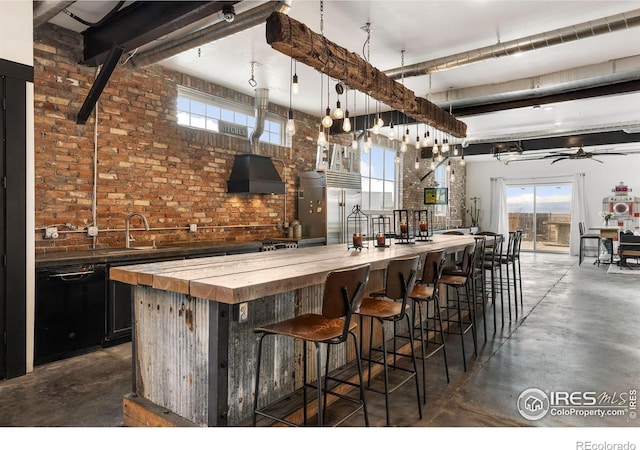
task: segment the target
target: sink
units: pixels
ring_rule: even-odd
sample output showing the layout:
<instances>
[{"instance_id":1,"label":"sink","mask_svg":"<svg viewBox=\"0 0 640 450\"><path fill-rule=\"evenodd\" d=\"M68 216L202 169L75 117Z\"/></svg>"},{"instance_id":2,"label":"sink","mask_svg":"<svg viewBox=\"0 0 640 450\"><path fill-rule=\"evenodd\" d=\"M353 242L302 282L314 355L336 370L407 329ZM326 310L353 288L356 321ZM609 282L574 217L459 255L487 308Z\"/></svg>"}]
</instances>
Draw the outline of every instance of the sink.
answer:
<instances>
[{"instance_id":1,"label":"sink","mask_svg":"<svg viewBox=\"0 0 640 450\"><path fill-rule=\"evenodd\" d=\"M132 254L138 252L144 251L151 252L161 250L170 250L178 247L173 247L155 246L157 247L149 246L133 246L129 248L109 248L98 250L97 253L104 255L115 255Z\"/></svg>"}]
</instances>

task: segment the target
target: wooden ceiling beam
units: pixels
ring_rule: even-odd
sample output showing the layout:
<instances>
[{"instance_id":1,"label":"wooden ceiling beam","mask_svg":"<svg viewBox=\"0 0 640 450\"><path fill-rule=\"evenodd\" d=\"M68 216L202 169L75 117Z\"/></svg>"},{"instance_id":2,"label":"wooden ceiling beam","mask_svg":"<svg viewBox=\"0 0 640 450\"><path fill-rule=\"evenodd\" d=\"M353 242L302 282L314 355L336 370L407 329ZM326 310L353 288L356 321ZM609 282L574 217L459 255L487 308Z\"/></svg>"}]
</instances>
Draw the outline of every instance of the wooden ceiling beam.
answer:
<instances>
[{"instance_id":1,"label":"wooden ceiling beam","mask_svg":"<svg viewBox=\"0 0 640 450\"><path fill-rule=\"evenodd\" d=\"M351 88L363 92L393 108L402 111L408 116L458 138L466 137L466 124L426 99L416 96L414 92L389 77L356 54L328 40L323 36L314 32L306 26L285 14L274 12L268 18L266 24L266 42L276 50L333 78L338 79Z\"/></svg>"}]
</instances>

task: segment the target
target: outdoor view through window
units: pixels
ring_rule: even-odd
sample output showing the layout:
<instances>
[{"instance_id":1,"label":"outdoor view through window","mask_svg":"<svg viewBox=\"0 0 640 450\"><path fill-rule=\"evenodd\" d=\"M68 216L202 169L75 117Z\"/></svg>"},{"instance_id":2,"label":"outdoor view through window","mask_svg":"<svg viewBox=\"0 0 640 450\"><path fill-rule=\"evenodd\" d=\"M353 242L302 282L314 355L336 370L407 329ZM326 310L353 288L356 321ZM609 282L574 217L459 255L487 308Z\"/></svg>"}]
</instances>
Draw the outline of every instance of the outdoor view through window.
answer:
<instances>
[{"instance_id":1,"label":"outdoor view through window","mask_svg":"<svg viewBox=\"0 0 640 450\"><path fill-rule=\"evenodd\" d=\"M521 228L523 232L522 250L558 252L569 252L570 225L571 219L571 203L572 187L570 183L565 184L543 184L511 185L507 186L507 203L510 232Z\"/></svg>"}]
</instances>

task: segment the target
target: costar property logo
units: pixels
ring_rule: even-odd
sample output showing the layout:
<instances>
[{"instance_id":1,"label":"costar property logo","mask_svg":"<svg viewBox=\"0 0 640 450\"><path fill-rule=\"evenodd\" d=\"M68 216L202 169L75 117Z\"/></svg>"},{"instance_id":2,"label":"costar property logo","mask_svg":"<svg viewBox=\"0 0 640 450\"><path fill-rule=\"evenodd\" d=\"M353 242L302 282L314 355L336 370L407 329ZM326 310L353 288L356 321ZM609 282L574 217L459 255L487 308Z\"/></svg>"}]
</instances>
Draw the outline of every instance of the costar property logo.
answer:
<instances>
[{"instance_id":1,"label":"costar property logo","mask_svg":"<svg viewBox=\"0 0 640 450\"><path fill-rule=\"evenodd\" d=\"M525 418L533 421L541 419L548 413L550 405L549 399L546 393L539 389L535 388L530 388L522 392L518 398L517 403L517 408L520 414Z\"/></svg>"}]
</instances>

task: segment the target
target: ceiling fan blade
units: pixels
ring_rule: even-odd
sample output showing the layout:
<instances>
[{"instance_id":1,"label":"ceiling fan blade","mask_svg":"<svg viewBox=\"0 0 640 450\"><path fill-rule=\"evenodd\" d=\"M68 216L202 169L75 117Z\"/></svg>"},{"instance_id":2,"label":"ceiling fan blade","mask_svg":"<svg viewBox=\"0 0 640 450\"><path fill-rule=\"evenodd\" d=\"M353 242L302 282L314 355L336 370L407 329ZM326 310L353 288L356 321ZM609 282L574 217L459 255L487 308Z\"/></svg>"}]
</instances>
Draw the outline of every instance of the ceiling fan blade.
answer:
<instances>
[{"instance_id":1,"label":"ceiling fan blade","mask_svg":"<svg viewBox=\"0 0 640 450\"><path fill-rule=\"evenodd\" d=\"M610 155L626 155L626 153L617 152L613 152L603 153L594 152L593 155L603 156Z\"/></svg>"}]
</instances>

